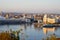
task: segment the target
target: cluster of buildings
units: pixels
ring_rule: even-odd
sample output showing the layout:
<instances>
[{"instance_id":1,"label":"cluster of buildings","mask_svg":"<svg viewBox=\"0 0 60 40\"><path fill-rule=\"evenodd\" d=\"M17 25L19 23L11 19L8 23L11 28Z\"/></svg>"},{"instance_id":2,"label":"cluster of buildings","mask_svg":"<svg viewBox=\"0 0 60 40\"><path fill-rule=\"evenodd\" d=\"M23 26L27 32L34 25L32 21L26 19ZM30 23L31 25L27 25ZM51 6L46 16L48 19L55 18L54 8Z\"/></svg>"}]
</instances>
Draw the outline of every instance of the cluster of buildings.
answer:
<instances>
[{"instance_id":1,"label":"cluster of buildings","mask_svg":"<svg viewBox=\"0 0 60 40\"><path fill-rule=\"evenodd\" d=\"M43 18L43 22L46 24L47 23L53 24L56 23L60 23L60 16L58 15L49 15L45 14Z\"/></svg>"},{"instance_id":2,"label":"cluster of buildings","mask_svg":"<svg viewBox=\"0 0 60 40\"><path fill-rule=\"evenodd\" d=\"M27 19L34 19L34 21L37 21L39 23L46 23L44 24L49 23L51 24L56 23L60 23L60 15L58 14L26 14L20 13L22 14L18 13L6 13L4 14L0 14L0 18L9 19L24 19L22 20ZM1 16L2 16L2 17L1 18Z\"/></svg>"},{"instance_id":3,"label":"cluster of buildings","mask_svg":"<svg viewBox=\"0 0 60 40\"><path fill-rule=\"evenodd\" d=\"M26 14L14 13L6 13L4 14L0 14L0 16L2 16L6 18L7 19L12 19L10 18L14 19L25 18L31 18L32 16L32 14Z\"/></svg>"}]
</instances>

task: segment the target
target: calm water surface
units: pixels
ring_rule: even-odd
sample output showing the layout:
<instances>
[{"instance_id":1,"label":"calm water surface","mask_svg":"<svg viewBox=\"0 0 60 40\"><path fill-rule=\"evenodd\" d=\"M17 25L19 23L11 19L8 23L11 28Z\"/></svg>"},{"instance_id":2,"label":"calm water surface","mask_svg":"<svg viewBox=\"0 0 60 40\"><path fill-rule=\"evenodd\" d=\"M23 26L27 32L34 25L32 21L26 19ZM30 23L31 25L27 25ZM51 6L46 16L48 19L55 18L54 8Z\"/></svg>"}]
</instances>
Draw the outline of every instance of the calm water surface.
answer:
<instances>
[{"instance_id":1,"label":"calm water surface","mask_svg":"<svg viewBox=\"0 0 60 40\"><path fill-rule=\"evenodd\" d=\"M11 28L13 31L17 31L21 29L23 30L19 33L20 40L42 40L42 38L46 38L48 36L52 34L54 34L58 37L60 37L60 27L55 27L57 28L53 27L55 28L43 28L32 25L34 24L29 25L31 24L24 24L26 25L22 24L24 25L0 25L0 32L9 31Z\"/></svg>"}]
</instances>

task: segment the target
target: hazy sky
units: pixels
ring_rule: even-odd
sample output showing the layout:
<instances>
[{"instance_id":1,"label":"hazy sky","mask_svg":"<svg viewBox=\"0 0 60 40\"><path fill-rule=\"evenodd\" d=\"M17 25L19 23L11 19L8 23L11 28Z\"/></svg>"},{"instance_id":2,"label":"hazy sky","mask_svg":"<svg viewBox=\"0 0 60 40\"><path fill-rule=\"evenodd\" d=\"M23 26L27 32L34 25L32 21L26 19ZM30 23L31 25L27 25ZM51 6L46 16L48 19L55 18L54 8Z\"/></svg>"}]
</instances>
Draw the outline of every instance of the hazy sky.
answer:
<instances>
[{"instance_id":1,"label":"hazy sky","mask_svg":"<svg viewBox=\"0 0 60 40\"><path fill-rule=\"evenodd\" d=\"M0 11L13 12L19 12L32 13L39 13L43 12L44 14L44 12L55 13L60 13L60 0L0 0Z\"/></svg>"}]
</instances>

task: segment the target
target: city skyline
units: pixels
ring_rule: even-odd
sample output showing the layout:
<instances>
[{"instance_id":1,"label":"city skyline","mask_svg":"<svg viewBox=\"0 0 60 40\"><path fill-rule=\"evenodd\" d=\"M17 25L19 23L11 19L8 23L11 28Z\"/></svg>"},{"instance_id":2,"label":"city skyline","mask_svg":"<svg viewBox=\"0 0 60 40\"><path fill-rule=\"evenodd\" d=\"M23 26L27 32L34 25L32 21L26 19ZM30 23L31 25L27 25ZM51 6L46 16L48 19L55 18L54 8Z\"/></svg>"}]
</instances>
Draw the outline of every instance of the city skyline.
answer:
<instances>
[{"instance_id":1,"label":"city skyline","mask_svg":"<svg viewBox=\"0 0 60 40\"><path fill-rule=\"evenodd\" d=\"M6 12L15 12L28 13L60 13L60 0L0 0L0 13L1 11Z\"/></svg>"}]
</instances>

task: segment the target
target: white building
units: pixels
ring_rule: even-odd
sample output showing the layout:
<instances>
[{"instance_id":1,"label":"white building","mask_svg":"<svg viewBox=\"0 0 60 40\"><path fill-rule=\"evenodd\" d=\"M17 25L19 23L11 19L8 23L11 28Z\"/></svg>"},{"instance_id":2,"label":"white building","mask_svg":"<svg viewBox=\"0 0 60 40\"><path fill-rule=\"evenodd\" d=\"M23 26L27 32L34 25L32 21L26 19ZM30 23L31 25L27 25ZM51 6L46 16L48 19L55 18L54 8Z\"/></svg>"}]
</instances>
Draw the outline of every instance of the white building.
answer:
<instances>
[{"instance_id":1,"label":"white building","mask_svg":"<svg viewBox=\"0 0 60 40\"><path fill-rule=\"evenodd\" d=\"M5 18L6 17L0 16L0 20L4 20Z\"/></svg>"}]
</instances>

